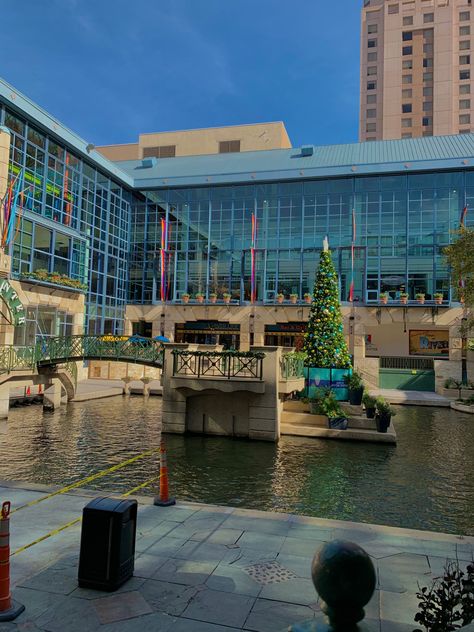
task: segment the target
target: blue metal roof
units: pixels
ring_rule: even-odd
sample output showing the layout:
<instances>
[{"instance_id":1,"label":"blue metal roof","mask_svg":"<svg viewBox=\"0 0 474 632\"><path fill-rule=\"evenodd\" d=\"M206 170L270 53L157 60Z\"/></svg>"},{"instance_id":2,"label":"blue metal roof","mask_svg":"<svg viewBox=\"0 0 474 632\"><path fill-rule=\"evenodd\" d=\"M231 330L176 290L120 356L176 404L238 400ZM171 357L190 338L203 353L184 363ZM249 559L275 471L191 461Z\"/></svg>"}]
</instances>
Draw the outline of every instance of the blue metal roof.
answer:
<instances>
[{"instance_id":1,"label":"blue metal roof","mask_svg":"<svg viewBox=\"0 0 474 632\"><path fill-rule=\"evenodd\" d=\"M133 178L135 188L140 189L234 183L310 178L315 177L324 178L336 176L412 172L425 170L461 168L469 166L474 167L474 133L449 136L441 136L314 147L313 155L303 156L300 148L168 158L149 161L145 167L140 160L118 162L117 165Z\"/></svg>"},{"instance_id":2,"label":"blue metal roof","mask_svg":"<svg viewBox=\"0 0 474 632\"><path fill-rule=\"evenodd\" d=\"M171 187L242 183L313 178L324 178L349 175L379 174L465 168L474 166L474 134L429 137L314 147L313 155L302 155L301 148L283 149L225 154L217 154L149 160L146 167L141 160L112 162L95 150L87 151L89 144L6 82L0 79L0 99L13 109L22 112L51 134L56 136L79 154L127 186L141 190Z\"/></svg>"}]
</instances>

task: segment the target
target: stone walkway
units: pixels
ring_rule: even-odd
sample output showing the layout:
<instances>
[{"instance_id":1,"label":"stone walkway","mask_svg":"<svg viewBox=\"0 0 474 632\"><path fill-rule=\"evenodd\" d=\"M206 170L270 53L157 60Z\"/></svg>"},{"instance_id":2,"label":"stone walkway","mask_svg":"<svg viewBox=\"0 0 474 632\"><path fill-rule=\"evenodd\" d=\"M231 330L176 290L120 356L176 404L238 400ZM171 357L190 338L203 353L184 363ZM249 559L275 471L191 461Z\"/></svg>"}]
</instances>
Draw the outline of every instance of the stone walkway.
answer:
<instances>
[{"instance_id":1,"label":"stone walkway","mask_svg":"<svg viewBox=\"0 0 474 632\"><path fill-rule=\"evenodd\" d=\"M425 406L446 407L450 407L450 400L447 398L435 392L416 391L389 389L383 389L372 387L370 387L370 393L375 396L382 396L390 403L395 404L410 405Z\"/></svg>"},{"instance_id":2,"label":"stone walkway","mask_svg":"<svg viewBox=\"0 0 474 632\"><path fill-rule=\"evenodd\" d=\"M367 630L374 632L413 632L418 583L426 585L432 577L440 573L447 558L470 561L474 547L474 538L290 515L185 503L169 508L153 507L150 498L140 499L134 577L114 594L78 588L77 583L80 525L76 525L12 557L13 596L27 608L14 623L0 624L0 632L11 630L62 632L141 632L145 629L178 632L230 632L234 631L275 632L286 630L289 624L309 619L321 620L318 599L310 579L310 563L315 552L324 542L337 538L357 542L370 554L377 569L377 590L367 608ZM59 495L11 515L11 552L81 515L82 507L100 492L81 492ZM12 509L44 495L46 488L0 482L1 498L12 500Z\"/></svg>"}]
</instances>

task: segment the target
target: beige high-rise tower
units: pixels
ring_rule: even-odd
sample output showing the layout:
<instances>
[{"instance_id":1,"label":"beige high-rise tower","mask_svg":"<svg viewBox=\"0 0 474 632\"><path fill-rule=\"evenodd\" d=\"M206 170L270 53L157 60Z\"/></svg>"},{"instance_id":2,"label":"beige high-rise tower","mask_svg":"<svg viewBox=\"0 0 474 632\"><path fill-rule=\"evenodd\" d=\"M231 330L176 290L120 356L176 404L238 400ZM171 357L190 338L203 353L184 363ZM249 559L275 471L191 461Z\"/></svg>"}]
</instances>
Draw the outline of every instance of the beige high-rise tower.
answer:
<instances>
[{"instance_id":1,"label":"beige high-rise tower","mask_svg":"<svg viewBox=\"0 0 474 632\"><path fill-rule=\"evenodd\" d=\"M474 96L471 100L471 83L474 73L471 69L471 32L473 28L474 8L469 0L365 0L362 8L360 141L467 133L474 129Z\"/></svg>"}]
</instances>

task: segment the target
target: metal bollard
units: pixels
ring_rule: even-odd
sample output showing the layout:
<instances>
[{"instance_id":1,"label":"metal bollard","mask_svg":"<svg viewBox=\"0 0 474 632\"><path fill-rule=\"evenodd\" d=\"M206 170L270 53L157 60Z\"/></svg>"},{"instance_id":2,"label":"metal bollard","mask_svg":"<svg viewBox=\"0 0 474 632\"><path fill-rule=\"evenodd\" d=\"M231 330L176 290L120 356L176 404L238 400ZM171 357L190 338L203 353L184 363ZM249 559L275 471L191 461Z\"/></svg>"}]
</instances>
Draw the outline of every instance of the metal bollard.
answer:
<instances>
[{"instance_id":1,"label":"metal bollard","mask_svg":"<svg viewBox=\"0 0 474 632\"><path fill-rule=\"evenodd\" d=\"M176 504L175 498L169 497L168 476L167 459L165 444L162 439L160 446L160 475L159 496L155 496L154 501L154 505L159 506L169 506Z\"/></svg>"},{"instance_id":2,"label":"metal bollard","mask_svg":"<svg viewBox=\"0 0 474 632\"><path fill-rule=\"evenodd\" d=\"M10 547L9 540L10 536L9 529L9 517L11 504L9 500L2 504L0 523L0 621L11 621L24 611L25 606L12 600L10 589Z\"/></svg>"},{"instance_id":3,"label":"metal bollard","mask_svg":"<svg viewBox=\"0 0 474 632\"><path fill-rule=\"evenodd\" d=\"M370 600L374 592L376 584L376 573L372 562L369 556L361 547L354 543L340 540L335 540L324 545L314 557L312 564L312 577L314 585L322 600L321 608L327 619L327 623L317 623L310 621L290 626L289 632L362 632L367 629L363 623L359 624L365 617L364 607Z\"/></svg>"}]
</instances>

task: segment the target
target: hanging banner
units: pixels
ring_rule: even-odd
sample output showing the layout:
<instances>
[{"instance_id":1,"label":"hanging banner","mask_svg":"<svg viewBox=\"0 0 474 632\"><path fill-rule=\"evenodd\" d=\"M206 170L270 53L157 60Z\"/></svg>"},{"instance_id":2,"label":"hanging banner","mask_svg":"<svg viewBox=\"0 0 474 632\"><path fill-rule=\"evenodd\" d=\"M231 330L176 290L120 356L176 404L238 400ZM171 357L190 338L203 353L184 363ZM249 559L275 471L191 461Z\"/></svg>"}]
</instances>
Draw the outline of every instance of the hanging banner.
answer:
<instances>
[{"instance_id":1,"label":"hanging banner","mask_svg":"<svg viewBox=\"0 0 474 632\"><path fill-rule=\"evenodd\" d=\"M0 297L7 306L10 313L13 325L17 326L25 323L25 310L16 292L10 284L8 280L4 279L0 283Z\"/></svg>"},{"instance_id":2,"label":"hanging banner","mask_svg":"<svg viewBox=\"0 0 474 632\"><path fill-rule=\"evenodd\" d=\"M439 356L449 356L449 330L409 330L409 351L410 355Z\"/></svg>"}]
</instances>

